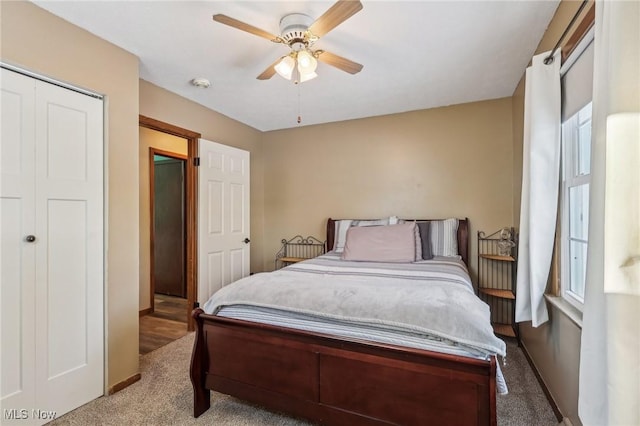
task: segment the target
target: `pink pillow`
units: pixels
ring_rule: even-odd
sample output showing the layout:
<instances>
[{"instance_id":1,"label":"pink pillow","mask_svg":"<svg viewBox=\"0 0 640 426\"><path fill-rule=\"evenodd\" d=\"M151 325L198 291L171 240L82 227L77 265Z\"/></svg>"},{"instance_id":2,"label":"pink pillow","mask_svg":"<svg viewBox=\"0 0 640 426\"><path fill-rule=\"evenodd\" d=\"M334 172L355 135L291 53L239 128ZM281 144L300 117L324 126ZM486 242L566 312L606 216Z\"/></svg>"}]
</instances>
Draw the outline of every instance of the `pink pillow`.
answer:
<instances>
[{"instance_id":1,"label":"pink pillow","mask_svg":"<svg viewBox=\"0 0 640 426\"><path fill-rule=\"evenodd\" d=\"M414 262L416 254L415 223L406 223L396 225L363 227L352 227L347 231L345 247L342 256L342 260L402 263L400 262Z\"/></svg>"}]
</instances>

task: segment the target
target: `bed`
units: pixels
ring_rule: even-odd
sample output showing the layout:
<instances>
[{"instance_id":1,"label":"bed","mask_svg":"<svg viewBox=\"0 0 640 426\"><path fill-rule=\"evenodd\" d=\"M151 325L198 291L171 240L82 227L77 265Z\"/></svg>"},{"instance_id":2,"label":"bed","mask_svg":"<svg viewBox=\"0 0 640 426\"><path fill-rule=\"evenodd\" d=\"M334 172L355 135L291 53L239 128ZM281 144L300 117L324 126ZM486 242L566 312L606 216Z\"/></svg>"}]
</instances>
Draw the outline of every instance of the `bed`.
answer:
<instances>
[{"instance_id":1,"label":"bed","mask_svg":"<svg viewBox=\"0 0 640 426\"><path fill-rule=\"evenodd\" d=\"M365 322L356 330L332 323L323 329L316 323L331 320L341 323L343 311L327 311L310 323L307 305L298 306L293 319L278 317L280 310L270 304L260 303L259 297L269 292L272 285L286 300L293 293L306 295L304 303L322 303L322 296L313 293L319 287L330 286L328 277L345 275L350 288L333 288L343 301L345 292L359 296L362 286L390 281L388 275L414 286L408 293L427 291L422 283L421 263L444 265L455 261L444 259L416 263L412 266L389 265L382 274L379 267L367 263L355 265L359 270L357 280L350 271L351 263L340 264L340 255L331 252L317 259L303 262L272 273L258 274L235 283L233 291L219 291L205 306L211 313L198 308L193 311L196 332L190 372L194 393L194 416L198 417L210 407L210 390L221 392L273 410L321 424L348 425L402 424L491 425L496 425L496 394L502 382L495 354L504 355L495 343L477 346L450 342L445 338L421 339L423 329L396 330L394 321L386 321L384 316L371 321L393 325L381 331L376 328L374 337L367 333L372 323ZM458 223L456 237L462 271L468 259L468 220L462 218ZM333 248L338 221L329 219L327 223L327 246ZM456 296L470 305L476 305L458 283L445 288L456 288ZM463 330L490 327L488 316L481 312L478 327L456 327ZM257 308L246 309L245 298L255 293ZM395 297L393 288L384 294L386 284L374 291L389 299ZM435 309L416 309L416 315L426 315ZM362 267L370 274L361 279Z\"/></svg>"}]
</instances>

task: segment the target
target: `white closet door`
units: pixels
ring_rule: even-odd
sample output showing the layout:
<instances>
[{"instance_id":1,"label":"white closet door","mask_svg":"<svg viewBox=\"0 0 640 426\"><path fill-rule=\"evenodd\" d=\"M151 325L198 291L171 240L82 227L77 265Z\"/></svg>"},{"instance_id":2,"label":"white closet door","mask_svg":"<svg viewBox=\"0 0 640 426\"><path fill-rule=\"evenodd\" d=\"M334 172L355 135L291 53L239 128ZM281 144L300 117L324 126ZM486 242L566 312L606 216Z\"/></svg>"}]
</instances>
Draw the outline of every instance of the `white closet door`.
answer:
<instances>
[{"instance_id":1,"label":"white closet door","mask_svg":"<svg viewBox=\"0 0 640 426\"><path fill-rule=\"evenodd\" d=\"M54 412L59 416L103 394L104 384L103 277L103 104L101 100L2 69L3 104L2 117L2 292L2 394L3 422L8 420L5 409L27 410L8 415L14 419L30 420L27 424L42 424L48 419L33 417L36 412ZM22 94L19 101L14 92ZM15 339L15 345L5 344ZM36 238L30 243L28 236Z\"/></svg>"},{"instance_id":2,"label":"white closet door","mask_svg":"<svg viewBox=\"0 0 640 426\"><path fill-rule=\"evenodd\" d=\"M199 146L200 165L199 169L198 224L198 300L202 305L216 291L225 285L249 275L250 259L249 238L250 234L249 221L250 173L249 152L202 139L200 139Z\"/></svg>"},{"instance_id":3,"label":"white closet door","mask_svg":"<svg viewBox=\"0 0 640 426\"><path fill-rule=\"evenodd\" d=\"M38 400L45 401L60 414L71 410L103 394L104 337L103 329L103 104L101 100L37 81L36 98L36 242L36 296L35 307L42 320L36 330L36 342L47 342L46 350L38 350L36 356L36 382L38 386Z\"/></svg>"},{"instance_id":4,"label":"white closet door","mask_svg":"<svg viewBox=\"0 0 640 426\"><path fill-rule=\"evenodd\" d=\"M35 327L36 323L34 302L35 292L35 245L25 242L25 235L35 234L34 168L35 88L33 80L2 69L0 157L0 301L1 340L0 351L1 367L0 394L2 409L32 407L35 396ZM3 420L8 420L2 412Z\"/></svg>"}]
</instances>

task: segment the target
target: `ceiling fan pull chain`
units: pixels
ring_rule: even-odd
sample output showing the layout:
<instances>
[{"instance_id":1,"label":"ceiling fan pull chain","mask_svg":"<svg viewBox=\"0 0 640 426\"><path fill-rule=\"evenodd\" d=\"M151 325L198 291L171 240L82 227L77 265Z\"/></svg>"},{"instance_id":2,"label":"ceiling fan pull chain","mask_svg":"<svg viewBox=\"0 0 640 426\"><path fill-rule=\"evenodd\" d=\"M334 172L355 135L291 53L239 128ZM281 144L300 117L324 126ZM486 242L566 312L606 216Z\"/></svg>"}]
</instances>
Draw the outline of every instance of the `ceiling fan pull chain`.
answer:
<instances>
[{"instance_id":1,"label":"ceiling fan pull chain","mask_svg":"<svg viewBox=\"0 0 640 426\"><path fill-rule=\"evenodd\" d=\"M299 124L301 123L300 106L300 84L297 84L298 94L298 110L297 123Z\"/></svg>"}]
</instances>

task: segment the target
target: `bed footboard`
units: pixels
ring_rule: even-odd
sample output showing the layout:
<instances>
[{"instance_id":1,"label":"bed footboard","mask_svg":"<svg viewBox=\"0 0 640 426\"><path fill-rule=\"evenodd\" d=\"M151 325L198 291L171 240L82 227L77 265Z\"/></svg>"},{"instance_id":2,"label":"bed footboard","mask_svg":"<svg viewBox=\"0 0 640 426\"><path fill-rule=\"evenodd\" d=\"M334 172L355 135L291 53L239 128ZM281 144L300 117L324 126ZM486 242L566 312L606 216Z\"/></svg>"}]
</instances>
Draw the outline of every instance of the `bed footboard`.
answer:
<instances>
[{"instance_id":1,"label":"bed footboard","mask_svg":"<svg viewBox=\"0 0 640 426\"><path fill-rule=\"evenodd\" d=\"M401 424L405 425L432 424L463 425L496 425L495 360L485 361L396 346L341 339L324 335L207 315L199 308L192 313L197 325L191 365L191 378L194 390L194 416L198 417L210 407L210 389L222 392L274 410L322 424L341 425Z\"/></svg>"}]
</instances>

